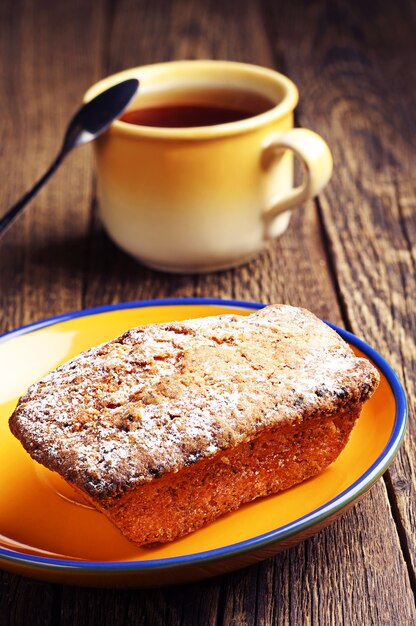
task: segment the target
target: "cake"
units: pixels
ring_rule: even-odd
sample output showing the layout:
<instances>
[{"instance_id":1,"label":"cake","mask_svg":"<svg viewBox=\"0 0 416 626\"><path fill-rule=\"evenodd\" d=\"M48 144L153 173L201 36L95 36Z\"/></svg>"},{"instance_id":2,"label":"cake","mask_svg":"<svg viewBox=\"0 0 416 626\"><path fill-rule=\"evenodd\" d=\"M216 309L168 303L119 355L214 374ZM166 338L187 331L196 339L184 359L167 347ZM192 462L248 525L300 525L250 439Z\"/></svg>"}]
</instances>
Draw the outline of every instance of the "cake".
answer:
<instances>
[{"instance_id":1,"label":"cake","mask_svg":"<svg viewBox=\"0 0 416 626\"><path fill-rule=\"evenodd\" d=\"M336 332L305 309L273 304L250 315L224 315L137 327L109 342L83 352L30 387L26 395L22 397L9 421L10 429L34 459L59 474L101 512L130 540L141 545L172 541L253 500L286 489L318 474L334 461L345 446L365 401L372 395L379 381L378 372L368 360L358 357Z\"/></svg>"}]
</instances>

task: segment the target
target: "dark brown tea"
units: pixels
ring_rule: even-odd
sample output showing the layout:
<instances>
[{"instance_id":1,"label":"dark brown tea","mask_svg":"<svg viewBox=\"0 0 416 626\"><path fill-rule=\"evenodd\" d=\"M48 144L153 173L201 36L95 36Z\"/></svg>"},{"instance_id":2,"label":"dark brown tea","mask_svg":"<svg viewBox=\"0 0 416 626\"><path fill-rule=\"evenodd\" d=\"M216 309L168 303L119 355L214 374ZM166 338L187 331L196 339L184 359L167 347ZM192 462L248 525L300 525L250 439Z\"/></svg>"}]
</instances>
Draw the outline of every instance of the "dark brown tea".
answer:
<instances>
[{"instance_id":1,"label":"dark brown tea","mask_svg":"<svg viewBox=\"0 0 416 626\"><path fill-rule=\"evenodd\" d=\"M150 106L145 106L126 112L120 119L131 124L155 127L170 128L185 128L209 126L234 122L249 118L264 112L273 107L273 103L268 99L258 94L239 92L231 93L231 90L214 97L212 93L208 101L182 102L162 102L155 103ZM213 99L218 101L212 102Z\"/></svg>"}]
</instances>

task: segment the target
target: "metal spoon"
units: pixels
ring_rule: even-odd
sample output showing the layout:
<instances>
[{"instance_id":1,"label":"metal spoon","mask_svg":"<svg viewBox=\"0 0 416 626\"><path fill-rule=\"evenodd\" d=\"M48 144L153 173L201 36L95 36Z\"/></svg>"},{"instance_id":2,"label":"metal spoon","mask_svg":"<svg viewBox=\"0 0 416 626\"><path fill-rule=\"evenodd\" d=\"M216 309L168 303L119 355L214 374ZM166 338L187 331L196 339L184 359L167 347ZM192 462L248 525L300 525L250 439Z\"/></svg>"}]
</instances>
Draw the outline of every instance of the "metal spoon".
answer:
<instances>
[{"instance_id":1,"label":"metal spoon","mask_svg":"<svg viewBox=\"0 0 416 626\"><path fill-rule=\"evenodd\" d=\"M128 79L109 88L82 106L74 116L68 125L60 151L46 172L25 195L0 218L0 238L27 204L38 192L57 169L69 151L75 147L92 141L104 132L111 124L126 108L137 92L139 84L138 79Z\"/></svg>"}]
</instances>

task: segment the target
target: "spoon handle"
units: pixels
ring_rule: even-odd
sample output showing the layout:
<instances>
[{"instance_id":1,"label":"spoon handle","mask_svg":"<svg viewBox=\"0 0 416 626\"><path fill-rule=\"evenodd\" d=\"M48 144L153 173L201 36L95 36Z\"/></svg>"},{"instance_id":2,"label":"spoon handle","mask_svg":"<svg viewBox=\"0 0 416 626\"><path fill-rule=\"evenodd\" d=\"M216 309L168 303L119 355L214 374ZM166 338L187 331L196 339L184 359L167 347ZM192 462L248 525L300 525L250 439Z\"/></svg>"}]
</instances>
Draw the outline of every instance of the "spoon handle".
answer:
<instances>
[{"instance_id":1,"label":"spoon handle","mask_svg":"<svg viewBox=\"0 0 416 626\"><path fill-rule=\"evenodd\" d=\"M48 169L43 175L26 194L3 215L0 219L0 238L4 235L13 222L29 202L38 192L41 188L58 168L67 153L67 151L64 147L58 154Z\"/></svg>"}]
</instances>

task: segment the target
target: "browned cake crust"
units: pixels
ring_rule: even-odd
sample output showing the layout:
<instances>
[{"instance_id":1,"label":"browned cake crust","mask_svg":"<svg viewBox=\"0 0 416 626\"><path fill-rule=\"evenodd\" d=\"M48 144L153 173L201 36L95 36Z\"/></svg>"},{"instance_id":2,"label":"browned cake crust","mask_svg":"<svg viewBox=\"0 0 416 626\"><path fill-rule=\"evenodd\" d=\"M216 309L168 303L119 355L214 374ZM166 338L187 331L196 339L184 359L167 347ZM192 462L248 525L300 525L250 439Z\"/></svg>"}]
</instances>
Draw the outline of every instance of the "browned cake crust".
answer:
<instances>
[{"instance_id":1,"label":"browned cake crust","mask_svg":"<svg viewBox=\"0 0 416 626\"><path fill-rule=\"evenodd\" d=\"M367 360L356 357L348 345L334 331L307 310L276 304L248 316L227 315L131 329L119 338L85 352L33 385L19 403L9 422L11 430L35 460L56 471L77 488L130 539L140 544L169 541L185 534L255 498L289 487L315 475L330 464L344 447L365 400L369 398L378 384L378 373Z\"/></svg>"}]
</instances>

